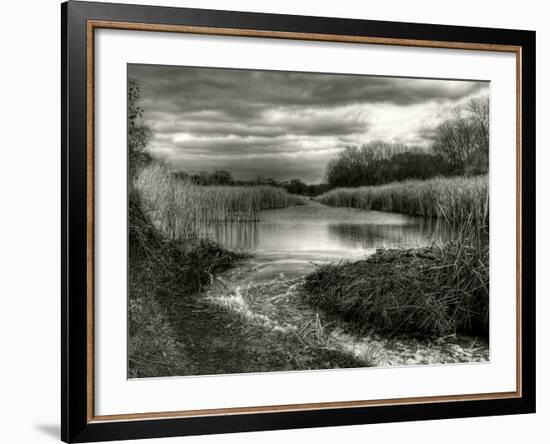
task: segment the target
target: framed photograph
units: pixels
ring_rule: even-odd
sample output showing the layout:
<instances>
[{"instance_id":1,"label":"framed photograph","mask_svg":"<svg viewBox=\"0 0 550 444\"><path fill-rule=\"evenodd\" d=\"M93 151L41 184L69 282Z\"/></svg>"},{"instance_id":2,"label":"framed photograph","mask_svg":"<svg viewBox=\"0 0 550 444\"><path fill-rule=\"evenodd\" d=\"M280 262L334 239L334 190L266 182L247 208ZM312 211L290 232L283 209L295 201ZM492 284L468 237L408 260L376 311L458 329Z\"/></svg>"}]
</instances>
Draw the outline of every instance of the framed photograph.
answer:
<instances>
[{"instance_id":1,"label":"framed photograph","mask_svg":"<svg viewBox=\"0 0 550 444\"><path fill-rule=\"evenodd\" d=\"M62 440L81 442L527 413L535 412L535 32L527 31L68 1L62 5Z\"/></svg>"}]
</instances>

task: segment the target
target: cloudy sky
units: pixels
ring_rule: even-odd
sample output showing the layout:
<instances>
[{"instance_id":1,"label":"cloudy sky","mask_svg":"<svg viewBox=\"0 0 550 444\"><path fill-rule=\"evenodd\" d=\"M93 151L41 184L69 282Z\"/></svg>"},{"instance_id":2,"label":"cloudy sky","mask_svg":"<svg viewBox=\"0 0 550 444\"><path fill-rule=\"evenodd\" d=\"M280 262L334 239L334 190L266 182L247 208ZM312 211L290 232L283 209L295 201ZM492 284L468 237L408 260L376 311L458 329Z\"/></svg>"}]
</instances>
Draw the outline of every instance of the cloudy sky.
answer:
<instances>
[{"instance_id":1,"label":"cloudy sky","mask_svg":"<svg viewBox=\"0 0 550 444\"><path fill-rule=\"evenodd\" d=\"M259 175L280 180L299 178L308 183L319 183L323 178L327 162L346 146L377 140L427 146L433 129L453 108L474 96L488 95L489 84L484 82L432 80L365 76L241 70L143 65L128 65L128 76L140 81L143 116L155 133L149 149L155 156L164 158L173 169L194 173L224 169L230 171L236 179L252 179Z\"/></svg>"}]
</instances>

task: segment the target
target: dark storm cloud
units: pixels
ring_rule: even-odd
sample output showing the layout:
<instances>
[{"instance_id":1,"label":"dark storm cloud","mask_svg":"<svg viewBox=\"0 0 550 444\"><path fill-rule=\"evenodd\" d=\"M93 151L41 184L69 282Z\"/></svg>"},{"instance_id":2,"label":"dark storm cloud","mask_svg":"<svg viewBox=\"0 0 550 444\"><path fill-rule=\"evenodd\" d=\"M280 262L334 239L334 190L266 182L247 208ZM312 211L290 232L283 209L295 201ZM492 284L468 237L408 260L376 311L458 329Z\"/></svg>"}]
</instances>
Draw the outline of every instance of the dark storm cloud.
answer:
<instances>
[{"instance_id":1,"label":"dark storm cloud","mask_svg":"<svg viewBox=\"0 0 550 444\"><path fill-rule=\"evenodd\" d=\"M171 144L175 152L184 152L188 154L203 155L238 156L236 155L288 154L304 152L313 152L335 147L344 148L348 143L340 143L332 140L316 142L314 146L307 146L307 139L281 136L274 138L247 138L243 139L239 138L213 137L198 138L187 141L172 141Z\"/></svg>"},{"instance_id":2,"label":"dark storm cloud","mask_svg":"<svg viewBox=\"0 0 550 444\"><path fill-rule=\"evenodd\" d=\"M284 119L284 121L274 122L270 125L259 119L251 119L245 122L228 122L212 120L199 121L187 120L183 117L172 121L162 121L155 123L154 129L166 135L176 135L182 133L190 133L200 136L228 136L251 137L277 137L283 134L318 136L335 136L362 133L368 130L368 123L356 120L352 117L344 116L339 119L311 116L306 118Z\"/></svg>"},{"instance_id":3,"label":"dark storm cloud","mask_svg":"<svg viewBox=\"0 0 550 444\"><path fill-rule=\"evenodd\" d=\"M478 91L485 85L479 82L456 82L456 88L448 88L448 82L442 81L349 75L319 74L263 71L131 65L129 75L142 80L147 97L143 103L154 109L176 112L184 109L188 112L211 110L227 112L234 118L254 116L256 112L268 107L298 106L319 107L333 107L361 103L390 103L398 105L411 105L434 100L438 101L455 100Z\"/></svg>"},{"instance_id":4,"label":"dark storm cloud","mask_svg":"<svg viewBox=\"0 0 550 444\"><path fill-rule=\"evenodd\" d=\"M224 165L246 178L259 174L282 178L303 177L321 179L328 158L347 144L368 142L370 137L382 137L390 141L404 140L425 143L434 125L434 119L426 124L423 120L427 107L434 117L466 98L487 90L487 84L482 82L463 82L345 75L139 65L128 65L129 76L138 80L141 87L141 105L145 111L143 116L155 132L150 151L164 157L180 169L208 169L221 167L219 159L226 159ZM418 130L407 128L400 116L405 115L411 121L411 110L418 110ZM271 157L270 164L263 165L260 160L247 157L255 154ZM307 164L296 168L297 159ZM294 158L288 156L295 152Z\"/></svg>"}]
</instances>

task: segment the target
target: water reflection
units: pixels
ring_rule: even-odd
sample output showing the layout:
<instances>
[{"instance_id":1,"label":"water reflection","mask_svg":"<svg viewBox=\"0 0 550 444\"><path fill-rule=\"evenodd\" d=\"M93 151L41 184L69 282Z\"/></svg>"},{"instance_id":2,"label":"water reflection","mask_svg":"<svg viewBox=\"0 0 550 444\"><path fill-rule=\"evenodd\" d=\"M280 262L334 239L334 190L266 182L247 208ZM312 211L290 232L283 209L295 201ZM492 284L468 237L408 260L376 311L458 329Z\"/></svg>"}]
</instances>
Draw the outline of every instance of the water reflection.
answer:
<instances>
[{"instance_id":1,"label":"water reflection","mask_svg":"<svg viewBox=\"0 0 550 444\"><path fill-rule=\"evenodd\" d=\"M203 233L234 250L255 250L258 255L275 257L279 260L297 260L298 256L303 259L321 261L362 256L377 248L412 248L428 245L437 240L447 240L452 237L452 229L441 220L419 218L396 214L371 211L367 212L344 208L331 208L318 205L264 211L260 222L236 222L204 227Z\"/></svg>"},{"instance_id":2,"label":"water reflection","mask_svg":"<svg viewBox=\"0 0 550 444\"><path fill-rule=\"evenodd\" d=\"M338 224L328 224L328 234L333 241L352 249L391 248L396 248L400 247L407 248L419 247L428 245L438 240L446 241L452 237L452 230L449 225L438 219L425 219L421 218L413 222L403 225L395 225L359 224L355 223L351 224L344 223Z\"/></svg>"},{"instance_id":3,"label":"water reflection","mask_svg":"<svg viewBox=\"0 0 550 444\"><path fill-rule=\"evenodd\" d=\"M247 250L256 249L260 242L260 222L229 222L231 223L217 224L213 226L205 227L203 231L209 237L218 241L228 248L235 250Z\"/></svg>"}]
</instances>

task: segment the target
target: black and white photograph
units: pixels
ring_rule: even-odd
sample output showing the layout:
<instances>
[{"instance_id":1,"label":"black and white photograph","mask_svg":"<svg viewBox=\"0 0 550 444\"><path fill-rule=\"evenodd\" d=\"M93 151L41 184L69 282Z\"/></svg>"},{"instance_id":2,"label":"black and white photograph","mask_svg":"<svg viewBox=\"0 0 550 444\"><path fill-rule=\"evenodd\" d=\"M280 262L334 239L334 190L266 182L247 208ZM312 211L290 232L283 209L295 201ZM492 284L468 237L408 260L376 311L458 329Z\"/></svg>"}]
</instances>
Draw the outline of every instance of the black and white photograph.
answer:
<instances>
[{"instance_id":1,"label":"black and white photograph","mask_svg":"<svg viewBox=\"0 0 550 444\"><path fill-rule=\"evenodd\" d=\"M31 0L5 3L2 28L2 198L2 354L0 443L23 444L122 442L201 444L416 444L538 443L534 436L547 436L550 421L549 340L550 254L549 166L550 29L544 3L526 0L513 6L468 0L451 7L437 0L384 2L267 0Z\"/></svg>"},{"instance_id":2,"label":"black and white photograph","mask_svg":"<svg viewBox=\"0 0 550 444\"><path fill-rule=\"evenodd\" d=\"M432 79L346 74L127 64L128 168L128 378L136 378L405 366L474 364L489 363L489 136L490 82L470 79Z\"/></svg>"}]
</instances>

